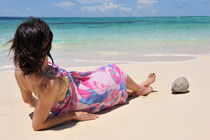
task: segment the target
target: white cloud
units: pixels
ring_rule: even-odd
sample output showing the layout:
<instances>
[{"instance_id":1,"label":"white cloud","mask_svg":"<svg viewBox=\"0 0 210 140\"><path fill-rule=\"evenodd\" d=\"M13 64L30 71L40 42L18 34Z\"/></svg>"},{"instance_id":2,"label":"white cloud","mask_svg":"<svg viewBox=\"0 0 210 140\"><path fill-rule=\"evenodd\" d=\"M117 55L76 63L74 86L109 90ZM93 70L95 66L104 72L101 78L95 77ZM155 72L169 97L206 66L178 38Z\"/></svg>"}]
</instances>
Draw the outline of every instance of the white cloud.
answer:
<instances>
[{"instance_id":1,"label":"white cloud","mask_svg":"<svg viewBox=\"0 0 210 140\"><path fill-rule=\"evenodd\" d=\"M21 14L21 17L23 13L22 12L15 9L10 9L4 8L6 9L0 9L0 16L20 16Z\"/></svg>"},{"instance_id":2,"label":"white cloud","mask_svg":"<svg viewBox=\"0 0 210 140\"><path fill-rule=\"evenodd\" d=\"M82 10L93 11L99 11L106 12L111 10L116 9L120 6L117 5L112 3L112 2L108 2L100 5L88 6L82 8Z\"/></svg>"},{"instance_id":3,"label":"white cloud","mask_svg":"<svg viewBox=\"0 0 210 140\"><path fill-rule=\"evenodd\" d=\"M159 2L157 1L159 0L137 0L139 4L148 5L153 5Z\"/></svg>"},{"instance_id":4,"label":"white cloud","mask_svg":"<svg viewBox=\"0 0 210 140\"><path fill-rule=\"evenodd\" d=\"M29 13L31 10L31 8L26 8L26 9Z\"/></svg>"},{"instance_id":5,"label":"white cloud","mask_svg":"<svg viewBox=\"0 0 210 140\"><path fill-rule=\"evenodd\" d=\"M137 5L134 11L133 10L133 15L136 16L151 16L155 15L158 11L155 7L155 4L159 3L158 2L158 0L137 0Z\"/></svg>"},{"instance_id":6,"label":"white cloud","mask_svg":"<svg viewBox=\"0 0 210 140\"><path fill-rule=\"evenodd\" d=\"M62 8L66 8L70 6L70 5L74 5L75 3L74 2L64 1L63 2L55 3L52 4L53 6Z\"/></svg>"},{"instance_id":7,"label":"white cloud","mask_svg":"<svg viewBox=\"0 0 210 140\"><path fill-rule=\"evenodd\" d=\"M78 3L83 4L90 4L103 3L112 1L114 0L76 0Z\"/></svg>"},{"instance_id":8,"label":"white cloud","mask_svg":"<svg viewBox=\"0 0 210 140\"><path fill-rule=\"evenodd\" d=\"M113 3L114 2L107 2L105 3L104 3L100 5L86 6L82 8L82 10L89 11L96 11L107 12L112 10L116 10L114 9L126 12L128 12L132 10L132 8L124 7L121 6Z\"/></svg>"},{"instance_id":9,"label":"white cloud","mask_svg":"<svg viewBox=\"0 0 210 140\"><path fill-rule=\"evenodd\" d=\"M132 11L132 8L124 7L119 7L119 10L123 11L128 12Z\"/></svg>"}]
</instances>

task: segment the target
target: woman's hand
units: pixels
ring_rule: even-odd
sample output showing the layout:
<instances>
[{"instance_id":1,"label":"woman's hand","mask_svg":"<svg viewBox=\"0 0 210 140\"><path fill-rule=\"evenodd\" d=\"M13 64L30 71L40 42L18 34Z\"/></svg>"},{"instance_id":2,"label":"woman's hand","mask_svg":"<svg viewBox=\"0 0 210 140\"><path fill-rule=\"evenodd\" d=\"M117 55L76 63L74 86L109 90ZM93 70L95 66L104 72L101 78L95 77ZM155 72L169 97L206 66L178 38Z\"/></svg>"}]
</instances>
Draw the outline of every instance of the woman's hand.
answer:
<instances>
[{"instance_id":1,"label":"woman's hand","mask_svg":"<svg viewBox=\"0 0 210 140\"><path fill-rule=\"evenodd\" d=\"M100 115L85 112L80 111L78 112L74 112L74 119L79 121L83 121L94 120L98 118L99 116Z\"/></svg>"}]
</instances>

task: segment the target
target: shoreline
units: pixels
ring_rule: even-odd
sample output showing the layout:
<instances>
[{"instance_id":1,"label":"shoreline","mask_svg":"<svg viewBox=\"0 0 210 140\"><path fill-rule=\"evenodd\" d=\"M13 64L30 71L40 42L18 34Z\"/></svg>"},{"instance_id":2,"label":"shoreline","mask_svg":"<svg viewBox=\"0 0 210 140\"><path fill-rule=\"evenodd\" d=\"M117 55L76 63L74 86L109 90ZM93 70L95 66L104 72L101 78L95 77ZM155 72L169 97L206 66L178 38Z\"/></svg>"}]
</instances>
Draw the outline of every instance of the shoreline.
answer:
<instances>
[{"instance_id":1,"label":"shoreline","mask_svg":"<svg viewBox=\"0 0 210 140\"><path fill-rule=\"evenodd\" d=\"M70 67L94 67L102 65L110 64L114 63L115 64L121 65L128 64L151 64L172 63L187 62L194 61L200 57L205 56L210 56L210 54L191 55L182 55L182 53L179 57L179 55L175 56L165 55L167 56L156 55L152 56L146 55L145 56L153 57L151 61L151 59L146 61L147 60L137 61L115 60L92 60L76 59L72 60L75 61L69 65L64 63L66 63L66 59L64 62L61 60L58 59L60 58L55 58L54 61L58 60L58 63L55 64L57 64L65 68ZM7 71L14 70L14 65L11 63L12 64L0 66L0 72L4 72ZM158 60L154 61L155 56L156 58L165 57L174 57L170 60ZM61 61L63 62L61 62L59 63L59 61ZM179 58L182 57L181 59ZM97 63L99 64L94 64ZM61 63L61 65L60 64Z\"/></svg>"}]
</instances>

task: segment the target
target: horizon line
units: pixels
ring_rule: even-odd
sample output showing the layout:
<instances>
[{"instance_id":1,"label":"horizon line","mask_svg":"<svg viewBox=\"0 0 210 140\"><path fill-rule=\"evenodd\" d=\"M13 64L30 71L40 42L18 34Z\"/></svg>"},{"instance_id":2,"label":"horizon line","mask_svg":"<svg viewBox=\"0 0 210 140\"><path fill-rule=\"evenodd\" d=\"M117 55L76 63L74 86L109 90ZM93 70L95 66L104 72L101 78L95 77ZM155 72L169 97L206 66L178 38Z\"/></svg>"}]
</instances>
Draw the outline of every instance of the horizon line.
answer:
<instances>
[{"instance_id":1,"label":"horizon line","mask_svg":"<svg viewBox=\"0 0 210 140\"><path fill-rule=\"evenodd\" d=\"M27 18L31 17L46 18L151 18L166 17L210 17L210 16L205 16L199 15L201 16L129 16L131 17L125 16L120 16L116 17L112 16L114 17L110 16L100 16L102 17L98 16L83 17L81 16L82 17L78 16L79 17L75 16L76 17L72 16L62 16L64 17L60 16L54 16L56 17L50 16L0 16L0 18Z\"/></svg>"}]
</instances>

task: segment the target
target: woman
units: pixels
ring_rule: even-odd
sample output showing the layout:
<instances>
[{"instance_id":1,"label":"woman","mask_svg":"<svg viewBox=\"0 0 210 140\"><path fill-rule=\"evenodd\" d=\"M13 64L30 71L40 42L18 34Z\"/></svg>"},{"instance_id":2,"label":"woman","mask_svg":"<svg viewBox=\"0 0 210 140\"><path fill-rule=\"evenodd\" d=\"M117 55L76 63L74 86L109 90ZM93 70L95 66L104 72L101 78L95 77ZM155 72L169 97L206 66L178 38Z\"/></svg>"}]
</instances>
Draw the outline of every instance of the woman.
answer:
<instances>
[{"instance_id":1,"label":"woman","mask_svg":"<svg viewBox=\"0 0 210 140\"><path fill-rule=\"evenodd\" d=\"M85 72L69 72L58 67L57 65L53 64L53 60L50 53L53 35L48 25L40 19L33 18L19 25L12 41L11 49L14 53L14 63L16 67L15 72L15 76L22 95L23 101L35 108L32 120L32 125L34 130L41 130L72 120L84 121L87 120L93 120L99 117L96 113L100 111L111 107L115 105L125 103L128 96L127 90L133 91L128 95L146 95L152 92L152 88L150 86L155 80L155 74L150 74L147 80L138 86L130 77L120 70L117 66L113 64L101 67L93 71ZM48 63L48 56L52 59L52 63Z\"/></svg>"}]
</instances>

